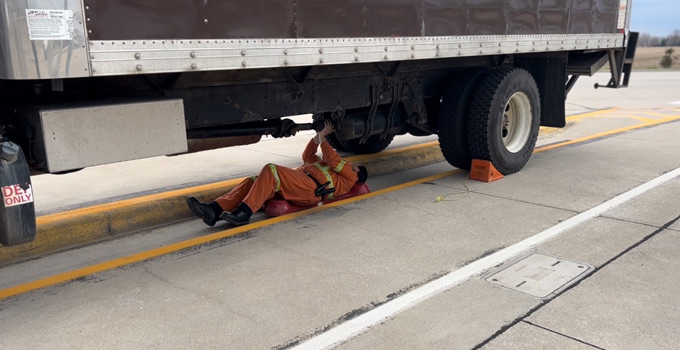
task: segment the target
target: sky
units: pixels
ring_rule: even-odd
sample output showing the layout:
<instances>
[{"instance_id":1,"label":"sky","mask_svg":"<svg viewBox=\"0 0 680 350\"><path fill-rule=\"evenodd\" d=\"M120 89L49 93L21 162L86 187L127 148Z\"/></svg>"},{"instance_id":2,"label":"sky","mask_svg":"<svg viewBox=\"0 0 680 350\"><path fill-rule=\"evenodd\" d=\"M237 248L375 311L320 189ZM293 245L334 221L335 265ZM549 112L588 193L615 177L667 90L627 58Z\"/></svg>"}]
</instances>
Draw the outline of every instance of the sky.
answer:
<instances>
[{"instance_id":1,"label":"sky","mask_svg":"<svg viewBox=\"0 0 680 350\"><path fill-rule=\"evenodd\" d=\"M633 0L633 4L631 24L631 30L640 32L648 33L653 36L658 36L663 37L667 36L676 29L680 29L680 0Z\"/></svg>"}]
</instances>

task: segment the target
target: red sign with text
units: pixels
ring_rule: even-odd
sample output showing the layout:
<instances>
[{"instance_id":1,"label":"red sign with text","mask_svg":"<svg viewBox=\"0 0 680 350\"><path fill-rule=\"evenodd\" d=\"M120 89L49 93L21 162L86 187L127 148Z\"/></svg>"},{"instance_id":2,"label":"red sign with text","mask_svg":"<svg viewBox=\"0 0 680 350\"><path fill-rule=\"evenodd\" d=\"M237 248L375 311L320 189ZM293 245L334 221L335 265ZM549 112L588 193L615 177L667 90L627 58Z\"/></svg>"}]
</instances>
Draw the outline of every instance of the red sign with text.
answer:
<instances>
[{"instance_id":1,"label":"red sign with text","mask_svg":"<svg viewBox=\"0 0 680 350\"><path fill-rule=\"evenodd\" d=\"M17 185L6 186L2 187L3 200L5 207L9 207L33 202L32 188L29 184L27 189L23 189L20 185L16 184Z\"/></svg>"}]
</instances>

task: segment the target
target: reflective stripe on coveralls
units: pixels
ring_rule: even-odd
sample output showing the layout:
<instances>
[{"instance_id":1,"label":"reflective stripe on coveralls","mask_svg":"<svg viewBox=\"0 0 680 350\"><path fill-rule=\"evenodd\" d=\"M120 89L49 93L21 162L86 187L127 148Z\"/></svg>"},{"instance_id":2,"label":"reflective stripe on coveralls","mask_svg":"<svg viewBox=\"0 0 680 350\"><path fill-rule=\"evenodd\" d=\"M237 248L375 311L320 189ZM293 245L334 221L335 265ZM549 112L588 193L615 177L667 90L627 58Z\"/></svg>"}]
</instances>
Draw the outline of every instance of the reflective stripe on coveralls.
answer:
<instances>
[{"instance_id":1,"label":"reflective stripe on coveralls","mask_svg":"<svg viewBox=\"0 0 680 350\"><path fill-rule=\"evenodd\" d=\"M276 180L276 187L275 192L279 192L281 187L281 182L275 165L273 164L269 164L269 167L273 174Z\"/></svg>"},{"instance_id":2,"label":"reflective stripe on coveralls","mask_svg":"<svg viewBox=\"0 0 680 350\"><path fill-rule=\"evenodd\" d=\"M331 169L327 166L322 166L321 164L318 163L314 164L319 170L321 170L330 184L329 189L334 189L332 177L328 171ZM334 197L333 193L331 193L327 195L327 199L333 199Z\"/></svg>"},{"instance_id":3,"label":"reflective stripe on coveralls","mask_svg":"<svg viewBox=\"0 0 680 350\"><path fill-rule=\"evenodd\" d=\"M343 159L334 170L334 171L338 173L341 172L344 167L346 163L347 162Z\"/></svg>"}]
</instances>

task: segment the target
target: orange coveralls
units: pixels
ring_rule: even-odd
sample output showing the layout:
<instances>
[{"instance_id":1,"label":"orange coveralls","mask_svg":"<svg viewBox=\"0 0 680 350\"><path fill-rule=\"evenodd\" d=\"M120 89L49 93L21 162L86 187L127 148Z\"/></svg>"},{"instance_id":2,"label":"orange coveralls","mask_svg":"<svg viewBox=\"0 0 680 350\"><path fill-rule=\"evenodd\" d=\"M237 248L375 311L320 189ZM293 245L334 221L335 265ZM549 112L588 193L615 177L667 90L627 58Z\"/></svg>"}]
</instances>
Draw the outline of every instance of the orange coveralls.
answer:
<instances>
[{"instance_id":1,"label":"orange coveralls","mask_svg":"<svg viewBox=\"0 0 680 350\"><path fill-rule=\"evenodd\" d=\"M352 168L351 164L342 159L332 147L326 142L321 142L322 159L316 154L318 146L312 138L306 147L302 156L304 164L296 169L289 168L273 164L268 164L263 167L259 176L246 179L226 194L215 200L224 211L233 211L242 201L254 212L258 211L266 201L275 197L279 197L299 206L312 206L325 199L314 195L318 185L306 174L312 175L321 185L331 180L331 184L326 188L334 188L334 193L325 197L329 200L333 196L340 196L350 191L358 179L358 175Z\"/></svg>"}]
</instances>

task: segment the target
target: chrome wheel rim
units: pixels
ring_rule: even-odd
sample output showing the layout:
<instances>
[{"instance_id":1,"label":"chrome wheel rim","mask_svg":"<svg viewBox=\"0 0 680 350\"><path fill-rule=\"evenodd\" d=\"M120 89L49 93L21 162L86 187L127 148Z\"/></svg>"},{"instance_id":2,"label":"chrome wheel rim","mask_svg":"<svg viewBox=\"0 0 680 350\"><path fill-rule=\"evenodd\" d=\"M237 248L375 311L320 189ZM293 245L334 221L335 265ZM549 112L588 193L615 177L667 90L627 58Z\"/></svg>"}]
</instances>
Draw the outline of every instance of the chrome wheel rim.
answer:
<instances>
[{"instance_id":1,"label":"chrome wheel rim","mask_svg":"<svg viewBox=\"0 0 680 350\"><path fill-rule=\"evenodd\" d=\"M504 145L509 152L516 153L523 149L529 138L533 118L531 104L529 97L524 92L516 92L509 100L504 110L501 126L501 134Z\"/></svg>"}]
</instances>

